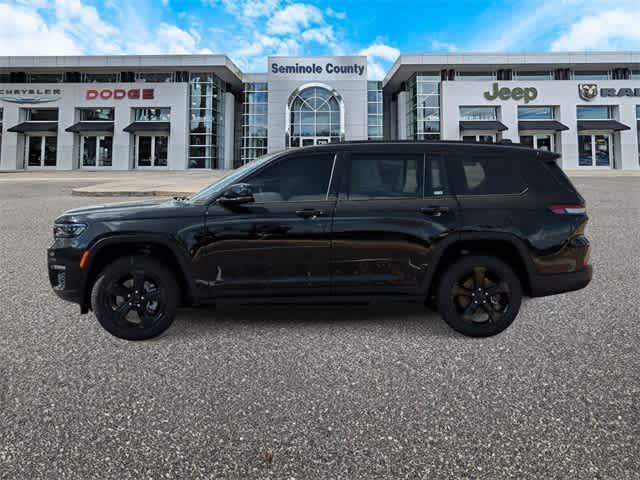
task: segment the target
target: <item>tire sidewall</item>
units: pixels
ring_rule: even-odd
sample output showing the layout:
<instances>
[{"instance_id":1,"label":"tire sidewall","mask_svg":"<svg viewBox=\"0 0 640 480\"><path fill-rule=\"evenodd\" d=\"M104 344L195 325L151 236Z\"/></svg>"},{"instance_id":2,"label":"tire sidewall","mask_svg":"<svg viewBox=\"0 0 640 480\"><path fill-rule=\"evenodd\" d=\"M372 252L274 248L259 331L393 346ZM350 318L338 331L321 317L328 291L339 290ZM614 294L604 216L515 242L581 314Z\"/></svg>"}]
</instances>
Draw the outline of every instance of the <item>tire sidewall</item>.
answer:
<instances>
[{"instance_id":1,"label":"tire sidewall","mask_svg":"<svg viewBox=\"0 0 640 480\"><path fill-rule=\"evenodd\" d=\"M495 335L506 329L515 319L520 309L522 298L522 289L520 281L511 267L501 260L494 257L481 255L470 255L455 262L448 270L443 277L438 288L437 302L439 310L445 321L455 330L468 336L479 337L485 337ZM510 299L509 310L498 322L492 323L488 322L475 324L464 321L456 310L454 303L451 297L451 290L462 274L474 267L483 267L498 274L510 287Z\"/></svg>"},{"instance_id":2,"label":"tire sidewall","mask_svg":"<svg viewBox=\"0 0 640 480\"><path fill-rule=\"evenodd\" d=\"M116 337L128 340L143 340L155 337L167 330L173 322L176 314L178 299L178 286L173 274L165 265L154 259L141 256L133 256L120 259L107 266L99 275L92 289L91 300L92 309L98 321L104 329ZM152 326L146 329L122 327L114 321L113 313L106 308L107 286L113 281L121 278L133 270L143 270L161 282L167 293L166 303L163 316Z\"/></svg>"}]
</instances>

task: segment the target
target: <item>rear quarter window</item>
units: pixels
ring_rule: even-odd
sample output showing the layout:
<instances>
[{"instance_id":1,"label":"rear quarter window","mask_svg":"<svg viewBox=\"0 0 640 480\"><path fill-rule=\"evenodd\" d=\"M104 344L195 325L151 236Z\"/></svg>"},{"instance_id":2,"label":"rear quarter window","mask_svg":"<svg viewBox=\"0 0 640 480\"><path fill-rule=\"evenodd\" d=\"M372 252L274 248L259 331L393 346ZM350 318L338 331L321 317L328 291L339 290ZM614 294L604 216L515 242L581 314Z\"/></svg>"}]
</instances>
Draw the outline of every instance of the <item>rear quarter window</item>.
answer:
<instances>
[{"instance_id":1,"label":"rear quarter window","mask_svg":"<svg viewBox=\"0 0 640 480\"><path fill-rule=\"evenodd\" d=\"M526 185L518 166L520 162L517 158L501 152L481 153L475 153L469 152L450 155L447 162L451 174L454 191L457 195L497 195L518 194L526 191Z\"/></svg>"}]
</instances>

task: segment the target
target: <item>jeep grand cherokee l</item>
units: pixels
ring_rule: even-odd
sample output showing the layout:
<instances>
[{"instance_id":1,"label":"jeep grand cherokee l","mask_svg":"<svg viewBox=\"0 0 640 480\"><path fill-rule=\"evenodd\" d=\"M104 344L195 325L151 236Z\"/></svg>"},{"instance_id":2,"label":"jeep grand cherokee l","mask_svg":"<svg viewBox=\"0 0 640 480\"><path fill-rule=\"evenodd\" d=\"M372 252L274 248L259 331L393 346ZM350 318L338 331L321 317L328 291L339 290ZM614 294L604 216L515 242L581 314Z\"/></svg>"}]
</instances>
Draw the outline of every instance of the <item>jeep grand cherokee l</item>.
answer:
<instances>
[{"instance_id":1,"label":"jeep grand cherokee l","mask_svg":"<svg viewBox=\"0 0 640 480\"><path fill-rule=\"evenodd\" d=\"M154 337L170 327L180 305L236 303L292 303L409 301L433 304L453 329L471 336L496 335L512 323L520 309L522 297L550 295L584 288L591 280L585 202L555 162L558 155L514 145L490 145L449 142L348 142L286 151L258 159L189 198L106 205L68 211L54 221L54 241L48 251L49 279L58 296L79 304L83 313L92 310L103 327L112 334L132 341Z\"/></svg>"}]
</instances>

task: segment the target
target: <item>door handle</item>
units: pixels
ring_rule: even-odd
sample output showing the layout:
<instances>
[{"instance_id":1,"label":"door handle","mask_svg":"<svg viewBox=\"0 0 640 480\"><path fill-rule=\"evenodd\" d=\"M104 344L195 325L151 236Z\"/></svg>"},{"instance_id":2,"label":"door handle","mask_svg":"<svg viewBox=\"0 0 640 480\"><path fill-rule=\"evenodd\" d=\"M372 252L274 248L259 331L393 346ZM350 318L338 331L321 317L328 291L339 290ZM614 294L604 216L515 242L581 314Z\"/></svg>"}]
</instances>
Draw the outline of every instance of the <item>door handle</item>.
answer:
<instances>
[{"instance_id":1,"label":"door handle","mask_svg":"<svg viewBox=\"0 0 640 480\"><path fill-rule=\"evenodd\" d=\"M296 213L297 216L307 219L313 219L317 217L324 216L325 214L326 213L322 210L314 209L304 209L300 210L297 210Z\"/></svg>"},{"instance_id":2,"label":"door handle","mask_svg":"<svg viewBox=\"0 0 640 480\"><path fill-rule=\"evenodd\" d=\"M433 216L440 216L443 214L449 213L450 212L450 208L446 206L430 206L419 209L424 215Z\"/></svg>"}]
</instances>

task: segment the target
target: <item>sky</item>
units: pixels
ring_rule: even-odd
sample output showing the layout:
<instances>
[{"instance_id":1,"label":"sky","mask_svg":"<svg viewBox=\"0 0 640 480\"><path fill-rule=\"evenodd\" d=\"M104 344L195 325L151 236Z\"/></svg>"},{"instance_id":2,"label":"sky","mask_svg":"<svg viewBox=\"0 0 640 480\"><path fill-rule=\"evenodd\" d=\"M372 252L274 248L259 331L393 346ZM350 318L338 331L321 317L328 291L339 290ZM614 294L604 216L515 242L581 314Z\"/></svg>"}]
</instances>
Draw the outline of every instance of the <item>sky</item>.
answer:
<instances>
[{"instance_id":1,"label":"sky","mask_svg":"<svg viewBox=\"0 0 640 480\"><path fill-rule=\"evenodd\" d=\"M298 0L0 0L0 55L60 55L225 53L245 72L264 72L267 68L266 57L270 55L367 55L370 79L381 79L400 53L431 52L497 52L615 50L640 50L640 0L540 0L534 1L468 0L459 2L442 0L404 1L383 0L330 1Z\"/></svg>"}]
</instances>

